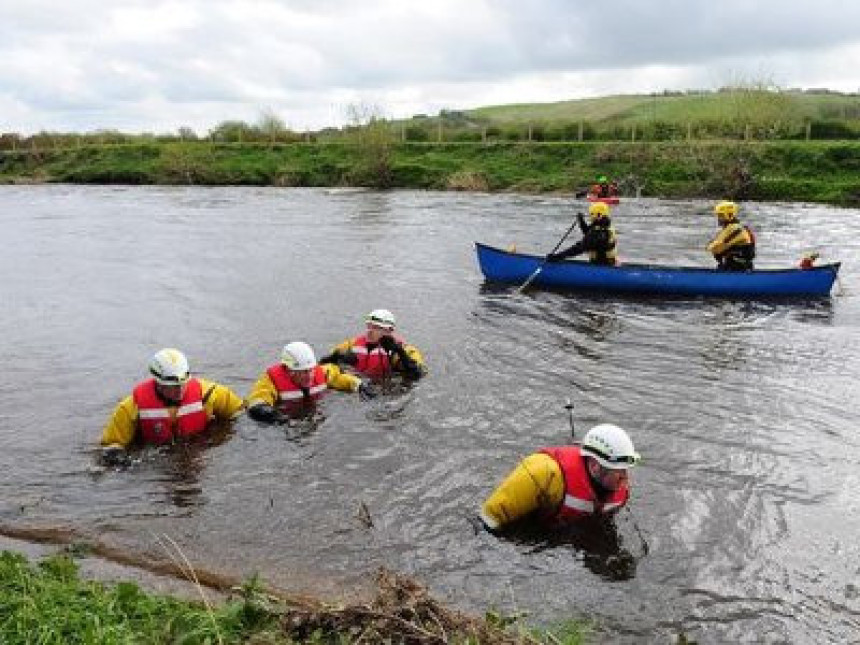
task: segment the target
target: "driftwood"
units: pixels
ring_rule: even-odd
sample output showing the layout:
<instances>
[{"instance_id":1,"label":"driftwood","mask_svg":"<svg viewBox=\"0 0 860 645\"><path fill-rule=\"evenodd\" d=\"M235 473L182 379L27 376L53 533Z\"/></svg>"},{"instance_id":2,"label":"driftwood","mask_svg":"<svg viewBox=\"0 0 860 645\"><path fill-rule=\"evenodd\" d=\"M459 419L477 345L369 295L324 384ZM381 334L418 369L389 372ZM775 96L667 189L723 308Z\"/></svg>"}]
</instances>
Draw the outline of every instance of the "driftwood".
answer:
<instances>
[{"instance_id":1,"label":"driftwood","mask_svg":"<svg viewBox=\"0 0 860 645\"><path fill-rule=\"evenodd\" d=\"M538 642L524 635L515 635L484 619L469 616L443 606L429 595L426 589L410 578L380 568L377 574L377 594L370 604L356 604L338 608L326 607L289 607L282 615L281 624L286 635L300 642L315 637L331 641L346 636L351 643L393 643L413 645L437 645L468 642L496 645L509 645Z\"/></svg>"}]
</instances>

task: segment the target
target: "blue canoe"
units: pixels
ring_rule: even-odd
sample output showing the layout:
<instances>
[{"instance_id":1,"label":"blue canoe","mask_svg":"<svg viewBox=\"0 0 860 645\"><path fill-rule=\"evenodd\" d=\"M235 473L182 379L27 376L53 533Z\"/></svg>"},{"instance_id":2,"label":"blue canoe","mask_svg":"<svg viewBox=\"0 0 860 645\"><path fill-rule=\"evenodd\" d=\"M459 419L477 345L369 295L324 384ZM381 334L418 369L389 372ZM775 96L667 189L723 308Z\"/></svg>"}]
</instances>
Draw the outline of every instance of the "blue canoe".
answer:
<instances>
[{"instance_id":1,"label":"blue canoe","mask_svg":"<svg viewBox=\"0 0 860 645\"><path fill-rule=\"evenodd\" d=\"M623 264L615 267L599 266L583 261L566 261L546 264L542 256L515 253L476 243L479 266L487 281L522 285L540 266L544 267L530 285L570 290L692 296L742 298L821 297L828 296L841 265L837 263L807 269L792 268L729 272L706 268L678 267L644 264Z\"/></svg>"}]
</instances>

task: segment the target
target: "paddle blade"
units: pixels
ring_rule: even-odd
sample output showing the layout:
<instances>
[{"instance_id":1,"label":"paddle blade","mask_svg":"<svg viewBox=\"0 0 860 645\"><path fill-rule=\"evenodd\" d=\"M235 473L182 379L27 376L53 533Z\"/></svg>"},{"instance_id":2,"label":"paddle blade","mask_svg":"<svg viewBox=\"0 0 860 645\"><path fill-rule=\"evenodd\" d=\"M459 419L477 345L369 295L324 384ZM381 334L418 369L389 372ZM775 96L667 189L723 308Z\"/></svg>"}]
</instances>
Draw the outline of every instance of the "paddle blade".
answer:
<instances>
[{"instance_id":1,"label":"paddle blade","mask_svg":"<svg viewBox=\"0 0 860 645\"><path fill-rule=\"evenodd\" d=\"M517 289L517 293L522 293L533 281L541 272L543 269L543 264L535 270L521 286Z\"/></svg>"}]
</instances>

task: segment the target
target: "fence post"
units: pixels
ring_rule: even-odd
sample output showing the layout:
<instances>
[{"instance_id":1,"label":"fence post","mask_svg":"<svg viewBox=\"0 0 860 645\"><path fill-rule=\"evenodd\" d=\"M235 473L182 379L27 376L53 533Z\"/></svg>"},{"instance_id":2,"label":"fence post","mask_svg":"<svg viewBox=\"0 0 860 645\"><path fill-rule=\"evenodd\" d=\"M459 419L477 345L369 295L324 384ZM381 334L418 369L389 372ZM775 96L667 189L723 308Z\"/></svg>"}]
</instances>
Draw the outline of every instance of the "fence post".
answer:
<instances>
[{"instance_id":1,"label":"fence post","mask_svg":"<svg viewBox=\"0 0 860 645\"><path fill-rule=\"evenodd\" d=\"M635 124L631 124L631 142L635 143L636 139L636 128Z\"/></svg>"},{"instance_id":2,"label":"fence post","mask_svg":"<svg viewBox=\"0 0 860 645\"><path fill-rule=\"evenodd\" d=\"M578 138L579 142L583 142L584 130L584 124L582 120L580 120L578 126Z\"/></svg>"},{"instance_id":3,"label":"fence post","mask_svg":"<svg viewBox=\"0 0 860 645\"><path fill-rule=\"evenodd\" d=\"M441 117L440 117L438 122L437 135L437 142L440 143L443 141L443 125Z\"/></svg>"},{"instance_id":4,"label":"fence post","mask_svg":"<svg viewBox=\"0 0 860 645\"><path fill-rule=\"evenodd\" d=\"M487 142L487 127L483 125L482 130L482 143L486 144Z\"/></svg>"},{"instance_id":5,"label":"fence post","mask_svg":"<svg viewBox=\"0 0 860 645\"><path fill-rule=\"evenodd\" d=\"M806 123L805 133L805 137L806 141L810 141L811 139L811 120Z\"/></svg>"},{"instance_id":6,"label":"fence post","mask_svg":"<svg viewBox=\"0 0 860 645\"><path fill-rule=\"evenodd\" d=\"M750 124L746 124L745 126L744 135L744 140L748 142L751 138L751 128Z\"/></svg>"},{"instance_id":7,"label":"fence post","mask_svg":"<svg viewBox=\"0 0 860 645\"><path fill-rule=\"evenodd\" d=\"M530 123L529 122L528 129L527 138L528 142L532 142L533 128L532 124Z\"/></svg>"},{"instance_id":8,"label":"fence post","mask_svg":"<svg viewBox=\"0 0 860 645\"><path fill-rule=\"evenodd\" d=\"M692 140L692 123L688 121L687 128L687 140L690 141Z\"/></svg>"}]
</instances>

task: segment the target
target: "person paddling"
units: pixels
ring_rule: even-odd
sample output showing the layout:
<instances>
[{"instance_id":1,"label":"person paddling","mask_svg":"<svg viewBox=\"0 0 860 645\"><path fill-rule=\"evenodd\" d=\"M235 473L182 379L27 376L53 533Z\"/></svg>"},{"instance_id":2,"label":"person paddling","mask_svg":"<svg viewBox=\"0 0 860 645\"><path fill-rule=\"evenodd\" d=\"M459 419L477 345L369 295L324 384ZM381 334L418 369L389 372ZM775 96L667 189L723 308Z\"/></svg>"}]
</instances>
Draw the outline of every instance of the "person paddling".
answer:
<instances>
[{"instance_id":1,"label":"person paddling","mask_svg":"<svg viewBox=\"0 0 860 645\"><path fill-rule=\"evenodd\" d=\"M756 239L751 229L738 221L738 205L731 201L722 201L715 206L714 210L721 230L707 245L707 249L715 258L718 270L731 271L745 271L754 269L753 262L756 252Z\"/></svg>"},{"instance_id":2,"label":"person paddling","mask_svg":"<svg viewBox=\"0 0 860 645\"><path fill-rule=\"evenodd\" d=\"M565 250L546 255L546 262L556 262L588 252L591 263L595 264L613 266L617 264L617 240L616 233L610 218L610 208L606 203L597 202L590 205L588 210L591 223L587 224L581 214L577 214L580 228L583 234L582 239Z\"/></svg>"},{"instance_id":3,"label":"person paddling","mask_svg":"<svg viewBox=\"0 0 860 645\"><path fill-rule=\"evenodd\" d=\"M550 525L556 525L596 516L612 515L626 505L630 496L629 472L641 459L627 433L613 424L599 424L587 432L580 445L545 448L525 457L483 503L479 511L479 517L484 527L491 532L499 532L516 522L530 517Z\"/></svg>"}]
</instances>

